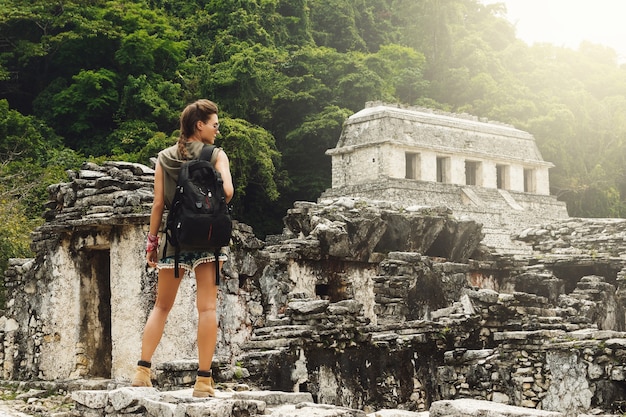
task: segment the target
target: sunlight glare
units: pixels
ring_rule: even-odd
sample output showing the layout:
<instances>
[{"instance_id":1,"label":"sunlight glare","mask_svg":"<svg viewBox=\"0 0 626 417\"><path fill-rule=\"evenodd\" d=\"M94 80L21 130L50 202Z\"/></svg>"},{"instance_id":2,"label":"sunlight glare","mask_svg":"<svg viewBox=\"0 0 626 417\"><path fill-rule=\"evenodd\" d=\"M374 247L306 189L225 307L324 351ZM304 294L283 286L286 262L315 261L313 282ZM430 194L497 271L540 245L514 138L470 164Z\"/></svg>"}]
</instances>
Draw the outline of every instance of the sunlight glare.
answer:
<instances>
[{"instance_id":1,"label":"sunlight glare","mask_svg":"<svg viewBox=\"0 0 626 417\"><path fill-rule=\"evenodd\" d=\"M621 62L626 61L626 1L621 0L484 0L484 4L503 3L507 6L507 18L515 25L517 37L530 45L544 42L577 50L581 42L586 41L607 46L615 50Z\"/></svg>"}]
</instances>

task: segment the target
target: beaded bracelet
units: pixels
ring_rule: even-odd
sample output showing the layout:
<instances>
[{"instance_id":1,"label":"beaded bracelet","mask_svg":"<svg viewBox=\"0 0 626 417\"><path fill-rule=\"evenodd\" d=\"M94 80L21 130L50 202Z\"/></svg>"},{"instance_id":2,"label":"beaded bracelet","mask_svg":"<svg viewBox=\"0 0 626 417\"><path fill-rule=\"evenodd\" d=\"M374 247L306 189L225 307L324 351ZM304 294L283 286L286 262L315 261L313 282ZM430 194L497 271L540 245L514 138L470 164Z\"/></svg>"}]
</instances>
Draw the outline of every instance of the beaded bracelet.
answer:
<instances>
[{"instance_id":1,"label":"beaded bracelet","mask_svg":"<svg viewBox=\"0 0 626 417\"><path fill-rule=\"evenodd\" d=\"M157 250L159 242L159 237L155 235L148 233L147 238L146 248L146 252L151 252Z\"/></svg>"}]
</instances>

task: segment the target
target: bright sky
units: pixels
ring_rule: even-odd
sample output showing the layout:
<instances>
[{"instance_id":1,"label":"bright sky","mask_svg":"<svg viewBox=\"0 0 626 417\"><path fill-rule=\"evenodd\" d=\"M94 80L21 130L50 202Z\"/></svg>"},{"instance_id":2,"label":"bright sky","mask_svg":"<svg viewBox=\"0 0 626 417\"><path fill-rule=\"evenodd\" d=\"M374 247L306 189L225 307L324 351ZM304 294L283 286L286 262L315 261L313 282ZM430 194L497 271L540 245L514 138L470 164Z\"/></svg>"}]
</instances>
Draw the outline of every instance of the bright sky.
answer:
<instances>
[{"instance_id":1,"label":"bright sky","mask_svg":"<svg viewBox=\"0 0 626 417\"><path fill-rule=\"evenodd\" d=\"M500 2L506 4L508 20L516 26L517 37L531 45L536 42L547 42L557 46L563 46L577 50L581 42L585 40L610 47L617 51L620 62L626 62L626 0L482 0L486 4Z\"/></svg>"}]
</instances>

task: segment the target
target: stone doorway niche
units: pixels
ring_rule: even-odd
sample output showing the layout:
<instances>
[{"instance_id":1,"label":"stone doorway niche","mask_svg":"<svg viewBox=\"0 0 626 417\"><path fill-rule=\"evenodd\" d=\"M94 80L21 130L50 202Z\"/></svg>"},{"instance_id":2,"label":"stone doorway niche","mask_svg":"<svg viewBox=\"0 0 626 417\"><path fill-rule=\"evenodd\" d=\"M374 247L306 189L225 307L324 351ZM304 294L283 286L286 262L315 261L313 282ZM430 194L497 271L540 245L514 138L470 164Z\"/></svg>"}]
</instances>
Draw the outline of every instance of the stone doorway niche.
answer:
<instances>
[{"instance_id":1,"label":"stone doorway niche","mask_svg":"<svg viewBox=\"0 0 626 417\"><path fill-rule=\"evenodd\" d=\"M77 362L76 366L84 376L110 378L112 371L111 305L110 270L110 250L99 250L87 249L80 252L80 327L79 346L77 350Z\"/></svg>"}]
</instances>

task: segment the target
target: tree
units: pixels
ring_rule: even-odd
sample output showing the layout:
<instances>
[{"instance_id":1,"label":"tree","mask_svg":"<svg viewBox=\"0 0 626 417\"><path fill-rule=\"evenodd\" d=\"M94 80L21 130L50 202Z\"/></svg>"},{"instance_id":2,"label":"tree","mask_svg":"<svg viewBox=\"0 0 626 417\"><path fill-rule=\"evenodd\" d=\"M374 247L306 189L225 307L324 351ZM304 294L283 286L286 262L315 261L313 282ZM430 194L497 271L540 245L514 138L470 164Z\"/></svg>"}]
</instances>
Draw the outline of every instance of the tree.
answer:
<instances>
[{"instance_id":1,"label":"tree","mask_svg":"<svg viewBox=\"0 0 626 417\"><path fill-rule=\"evenodd\" d=\"M0 87L16 109L26 113L32 111L31 102L54 78L75 75L80 68L102 66L102 53L108 50L107 39L113 32L106 21L100 20L97 11L104 1L95 1L87 3L72 0L62 1L53 1L37 0L26 2L18 0L6 0L0 10L0 37L3 41L0 56L0 65L9 76L4 79Z\"/></svg>"},{"instance_id":2,"label":"tree","mask_svg":"<svg viewBox=\"0 0 626 417\"><path fill-rule=\"evenodd\" d=\"M149 80L142 85L148 89L142 96L162 94L161 100L172 100L172 94L178 94L172 104L180 105L180 92L172 80L178 77L176 71L185 54L187 43L179 39L183 33L172 27L172 21L165 15L147 7L143 1L125 2L119 0L83 2L68 1L60 2L35 1L26 3L15 0L9 0L7 8L0 12L0 37L9 40L9 45L16 45L8 53L0 54L0 63L15 76L4 82L5 89L20 91L21 96L9 92L9 99L16 101L16 106L45 120L64 138L67 145L89 154L100 155L111 153L116 144L107 142L106 138L116 138L110 133L119 126L128 126L125 112L132 104L128 96L122 97L127 107L119 109L120 99L127 88L125 82L133 83L137 77L145 76ZM177 116L171 119L173 112L168 109L164 111L153 111L146 123L155 122L159 128L170 128ZM29 95L26 104L21 98L23 94Z\"/></svg>"},{"instance_id":3,"label":"tree","mask_svg":"<svg viewBox=\"0 0 626 417\"><path fill-rule=\"evenodd\" d=\"M196 69L199 73L191 75L196 77L200 96L213 97L234 117L245 119L254 124L264 125L270 117L268 109L277 90L284 81L284 77L276 69L285 59L285 53L273 47L266 47L260 44L250 45L244 42L232 47L239 50L231 54L225 61L208 66L205 62L200 61Z\"/></svg>"},{"instance_id":4,"label":"tree","mask_svg":"<svg viewBox=\"0 0 626 417\"><path fill-rule=\"evenodd\" d=\"M5 189L4 186L0 185L0 220L3 226L0 230L0 271L4 272L8 268L10 258L24 258L31 257L32 253L30 249L30 234L34 228L40 224L41 222L30 217L26 214L22 206L15 204L12 198L14 191ZM4 306L5 301L4 290L4 279L0 285L0 305Z\"/></svg>"},{"instance_id":5,"label":"tree","mask_svg":"<svg viewBox=\"0 0 626 417\"><path fill-rule=\"evenodd\" d=\"M30 257L30 234L35 227L42 223L41 215L44 209L43 204L48 196L46 188L50 184L62 181L66 177L65 169L78 167L82 158L74 152L62 148L61 138L54 134L51 129L42 122L31 116L25 116L10 108L6 99L1 99L0 106L0 220L4 226L0 229L0 272L5 270L11 257Z\"/></svg>"},{"instance_id":6,"label":"tree","mask_svg":"<svg viewBox=\"0 0 626 417\"><path fill-rule=\"evenodd\" d=\"M149 76L145 74L135 76L129 75L122 89L118 107L114 116L116 123L122 128L125 123L144 123L152 125L159 131L171 131L176 125L180 110L187 103L184 99L184 90L182 85L157 75ZM138 144L135 150L142 145Z\"/></svg>"},{"instance_id":7,"label":"tree","mask_svg":"<svg viewBox=\"0 0 626 417\"><path fill-rule=\"evenodd\" d=\"M384 83L382 98L408 104L416 104L420 98L424 96L428 87L428 81L424 79L423 72L426 62L424 55L415 51L414 49L394 44L389 44L383 46L374 54L365 57L365 65L377 74Z\"/></svg>"},{"instance_id":8,"label":"tree","mask_svg":"<svg viewBox=\"0 0 626 417\"><path fill-rule=\"evenodd\" d=\"M255 126L243 119L231 119L222 117L220 121L220 130L222 134L219 139L218 145L223 147L229 158L235 187L235 194L232 202L235 212L235 217L239 220L256 226L255 232L263 236L277 227L275 214L272 206L279 196L279 188L284 180L284 174L280 168L280 154L276 148L274 139L271 134L259 126Z\"/></svg>"},{"instance_id":9,"label":"tree","mask_svg":"<svg viewBox=\"0 0 626 417\"><path fill-rule=\"evenodd\" d=\"M285 155L290 156L286 159L285 168L289 173L291 181L289 196L291 200L309 201L314 200L331 185L331 158L324 154L329 148L334 148L340 135L343 123L352 112L334 105L329 105L316 114L310 114L299 127L289 132L286 138Z\"/></svg>"},{"instance_id":10,"label":"tree","mask_svg":"<svg viewBox=\"0 0 626 417\"><path fill-rule=\"evenodd\" d=\"M347 0L318 0L311 3L311 17L313 38L317 45L331 48L343 53L350 51L366 51L366 44L358 32L356 25L356 14L355 9L351 1Z\"/></svg>"},{"instance_id":11,"label":"tree","mask_svg":"<svg viewBox=\"0 0 626 417\"><path fill-rule=\"evenodd\" d=\"M84 70L72 78L71 84L67 85L61 80L57 83L52 84L35 102L35 111L59 133L66 138L66 146L84 153L97 156L105 154L109 151L104 140L113 123L113 115L117 108L119 100L117 87L118 79L115 73L106 69Z\"/></svg>"}]
</instances>

